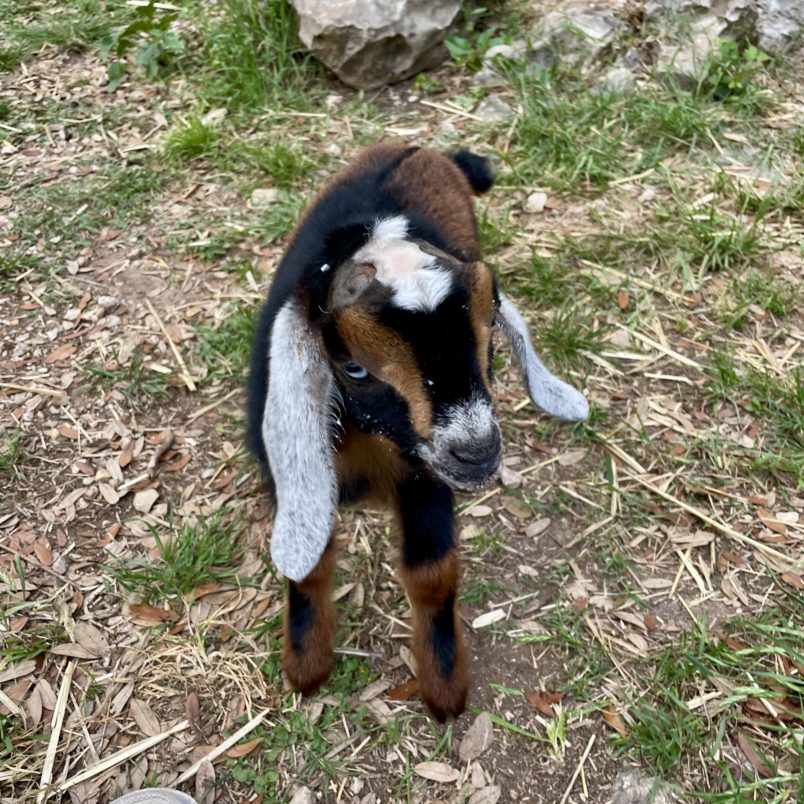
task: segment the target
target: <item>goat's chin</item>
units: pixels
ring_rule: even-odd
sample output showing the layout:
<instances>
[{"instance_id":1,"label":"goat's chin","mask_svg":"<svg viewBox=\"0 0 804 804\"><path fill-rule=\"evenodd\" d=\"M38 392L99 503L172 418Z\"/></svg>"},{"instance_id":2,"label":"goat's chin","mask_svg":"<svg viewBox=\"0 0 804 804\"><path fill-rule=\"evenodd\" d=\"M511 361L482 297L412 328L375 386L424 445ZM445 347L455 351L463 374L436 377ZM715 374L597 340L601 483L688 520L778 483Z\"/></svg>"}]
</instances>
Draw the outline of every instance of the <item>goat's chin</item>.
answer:
<instances>
[{"instance_id":1,"label":"goat's chin","mask_svg":"<svg viewBox=\"0 0 804 804\"><path fill-rule=\"evenodd\" d=\"M435 463L431 463L430 468L433 474L440 480L456 491L471 492L487 486L499 476L499 467L491 473L480 476L467 475L462 473L457 473L449 467Z\"/></svg>"}]
</instances>

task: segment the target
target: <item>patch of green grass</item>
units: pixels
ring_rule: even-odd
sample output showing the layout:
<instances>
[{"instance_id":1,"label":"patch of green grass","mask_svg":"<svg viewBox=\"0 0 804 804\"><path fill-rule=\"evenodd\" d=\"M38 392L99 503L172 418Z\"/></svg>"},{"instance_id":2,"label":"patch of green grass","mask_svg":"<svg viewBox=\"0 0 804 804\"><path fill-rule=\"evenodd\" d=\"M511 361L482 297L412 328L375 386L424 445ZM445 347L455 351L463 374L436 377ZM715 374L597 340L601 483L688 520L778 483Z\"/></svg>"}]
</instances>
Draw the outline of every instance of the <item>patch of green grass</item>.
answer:
<instances>
[{"instance_id":1,"label":"patch of green grass","mask_svg":"<svg viewBox=\"0 0 804 804\"><path fill-rule=\"evenodd\" d=\"M316 162L302 146L294 143L286 144L278 141L270 145L262 146L246 146L243 150L242 157L245 167L252 171L257 171L269 177L276 186L285 189L291 188L308 175L315 169Z\"/></svg>"},{"instance_id":2,"label":"patch of green grass","mask_svg":"<svg viewBox=\"0 0 804 804\"><path fill-rule=\"evenodd\" d=\"M475 72L481 69L484 55L491 47L508 42L510 34L495 19L487 4L481 5L469 2L462 5L459 15L460 19L452 32L447 36L444 42L455 64Z\"/></svg>"},{"instance_id":3,"label":"patch of green grass","mask_svg":"<svg viewBox=\"0 0 804 804\"><path fill-rule=\"evenodd\" d=\"M315 82L321 72L310 56L298 43L294 14L287 0L267 0L261 3L245 0L224 0L221 13L206 15L202 21L202 40L204 44L203 68L197 72L197 90L200 98L210 107L224 106L233 112L248 112L265 108L275 112L283 108L306 108L316 93Z\"/></svg>"},{"instance_id":4,"label":"patch of green grass","mask_svg":"<svg viewBox=\"0 0 804 804\"><path fill-rule=\"evenodd\" d=\"M482 253L492 255L501 247L511 243L515 230L510 221L510 209L506 208L502 210L496 211L489 205L485 205L479 212L477 216L478 233Z\"/></svg>"},{"instance_id":5,"label":"patch of green grass","mask_svg":"<svg viewBox=\"0 0 804 804\"><path fill-rule=\"evenodd\" d=\"M185 601L192 591L203 584L213 582L234 582L236 578L236 566L239 562L242 550L239 541L242 528L241 521L221 510L208 517L200 519L194 524L186 523L172 535L161 538L154 528L153 532L159 556L158 560L134 559L120 562L112 567L113 575L119 585L140 602L155 606L164 601L173 605Z\"/></svg>"},{"instance_id":6,"label":"patch of green grass","mask_svg":"<svg viewBox=\"0 0 804 804\"><path fill-rule=\"evenodd\" d=\"M326 706L317 722L311 722L308 710L289 705L277 710L272 717L271 728L261 727L252 734L261 738L261 749L240 760L229 760L227 764L232 777L256 794L268 795L275 801L278 786L286 779L279 768L293 757L295 783L304 784L323 778L322 784L327 788L331 779L356 772L356 766L348 758L348 752L333 758L328 758L333 745L347 738L343 731L343 722L348 720L350 732L378 740L382 739L383 728L370 719L364 706L355 707L352 701L356 693L370 683L373 675L370 666L365 660L353 657L340 657L322 692L332 697L336 703ZM281 676L276 661L265 668L266 674L281 686Z\"/></svg>"},{"instance_id":7,"label":"patch of green grass","mask_svg":"<svg viewBox=\"0 0 804 804\"><path fill-rule=\"evenodd\" d=\"M537 183L576 195L588 190L601 191L612 181L659 167L662 160L675 153L691 151L697 147L712 147L706 132L718 132L727 118L722 108L702 97L677 89L643 87L637 92L627 93L591 91L582 79L561 72L532 71L510 68L508 76L519 97L522 111L515 127L513 145L508 157L514 182L526 185Z\"/></svg>"},{"instance_id":8,"label":"patch of green grass","mask_svg":"<svg viewBox=\"0 0 804 804\"><path fill-rule=\"evenodd\" d=\"M785 318L800 308L801 292L797 285L755 269L750 269L744 273L738 273L730 281L728 291L722 298L722 303L726 306L723 314L728 329L740 329L747 323L749 307L756 305L777 318Z\"/></svg>"},{"instance_id":9,"label":"patch of green grass","mask_svg":"<svg viewBox=\"0 0 804 804\"><path fill-rule=\"evenodd\" d=\"M743 46L732 40L720 39L718 50L712 53L703 67L695 92L702 97L731 105L751 115L755 115L768 108L773 100L771 93L763 89L762 80L765 70L764 65L770 61L770 56L751 45Z\"/></svg>"},{"instance_id":10,"label":"patch of green grass","mask_svg":"<svg viewBox=\"0 0 804 804\"><path fill-rule=\"evenodd\" d=\"M761 436L764 442L760 450L750 450L733 445L735 449L742 449L753 455L756 468L781 471L793 475L798 489L804 488L804 368L797 366L785 377L760 371L751 366L743 367L737 365L730 353L718 351L714 353L711 377L706 389L709 398L718 403L726 401L751 414L762 424Z\"/></svg>"},{"instance_id":11,"label":"patch of green grass","mask_svg":"<svg viewBox=\"0 0 804 804\"><path fill-rule=\"evenodd\" d=\"M700 758L707 766L710 783L705 794L691 793L696 800L737 801L752 791L761 791L764 800L793 800L784 796L802 788L800 746L796 739L797 724L804 715L804 693L798 675L791 670L802 663L804 603L800 595L792 595L781 608L770 608L759 618L740 617L729 622L722 633L710 634L700 623L693 631L673 637L672 644L654 656L642 676L649 686L642 698L632 703L629 711L634 720L626 737L614 740L619 747L636 753L642 760L666 776L688 759ZM771 777L754 779L731 761L740 751L736 744L738 736L751 741L771 772ZM691 698L725 687L730 691L717 698L717 705L704 711L691 710L687 703ZM763 699L783 717L764 717L756 711ZM720 750L728 742L729 750ZM787 772L779 773L782 764Z\"/></svg>"},{"instance_id":12,"label":"patch of green grass","mask_svg":"<svg viewBox=\"0 0 804 804\"><path fill-rule=\"evenodd\" d=\"M594 329L588 311L574 302L566 302L556 310L550 319L538 328L537 336L539 347L543 352L550 355L554 362L561 366L588 367L589 359L582 353L587 352L595 353L602 350L601 330Z\"/></svg>"},{"instance_id":13,"label":"patch of green grass","mask_svg":"<svg viewBox=\"0 0 804 804\"><path fill-rule=\"evenodd\" d=\"M306 204L306 199L302 194L294 192L282 190L279 194L277 201L269 205L257 220L250 225L245 234L249 237L254 238L263 243L271 243L282 239L290 233L298 221Z\"/></svg>"},{"instance_id":14,"label":"patch of green grass","mask_svg":"<svg viewBox=\"0 0 804 804\"><path fill-rule=\"evenodd\" d=\"M167 174L149 161L142 165L129 165L83 176L80 181L65 181L45 187L31 187L17 195L17 205L21 212L16 230L21 239L16 245L16 254L24 254L24 250L41 240L50 241L49 262L60 269L64 256L70 257L96 233L106 226L123 228L134 219L140 220L149 213L153 195L166 184ZM12 270L32 258L11 255Z\"/></svg>"},{"instance_id":15,"label":"patch of green grass","mask_svg":"<svg viewBox=\"0 0 804 804\"><path fill-rule=\"evenodd\" d=\"M24 453L20 447L20 443L22 435L22 430L18 428L11 432L0 435L0 472L11 474L16 476L18 473L17 465L24 457Z\"/></svg>"},{"instance_id":16,"label":"patch of green grass","mask_svg":"<svg viewBox=\"0 0 804 804\"><path fill-rule=\"evenodd\" d=\"M252 344L255 321L255 311L253 307L244 303L232 303L222 310L219 320L211 326L203 324L196 327L196 357L206 366L208 379L216 379L230 377L244 378Z\"/></svg>"},{"instance_id":17,"label":"patch of green grass","mask_svg":"<svg viewBox=\"0 0 804 804\"><path fill-rule=\"evenodd\" d=\"M169 383L165 375L155 372L146 365L143 356L136 352L125 366L120 366L113 362L106 369L93 366L84 366L80 369L89 376L92 387L97 387L119 391L131 406L150 400L166 399L169 395Z\"/></svg>"},{"instance_id":18,"label":"patch of green grass","mask_svg":"<svg viewBox=\"0 0 804 804\"><path fill-rule=\"evenodd\" d=\"M7 14L0 12L0 17L4 22L8 42L0 51L0 70L14 70L30 54L46 46L56 47L61 50L76 52L81 51L96 43L110 32L129 11L122 0L77 0L72 3L55 8L51 4L35 3L8 3L9 8L15 8L15 13Z\"/></svg>"},{"instance_id":19,"label":"patch of green grass","mask_svg":"<svg viewBox=\"0 0 804 804\"><path fill-rule=\"evenodd\" d=\"M215 153L218 147L218 132L214 126L206 124L198 116L192 116L185 121L167 135L164 141L164 151L168 157L177 161L188 161Z\"/></svg>"}]
</instances>

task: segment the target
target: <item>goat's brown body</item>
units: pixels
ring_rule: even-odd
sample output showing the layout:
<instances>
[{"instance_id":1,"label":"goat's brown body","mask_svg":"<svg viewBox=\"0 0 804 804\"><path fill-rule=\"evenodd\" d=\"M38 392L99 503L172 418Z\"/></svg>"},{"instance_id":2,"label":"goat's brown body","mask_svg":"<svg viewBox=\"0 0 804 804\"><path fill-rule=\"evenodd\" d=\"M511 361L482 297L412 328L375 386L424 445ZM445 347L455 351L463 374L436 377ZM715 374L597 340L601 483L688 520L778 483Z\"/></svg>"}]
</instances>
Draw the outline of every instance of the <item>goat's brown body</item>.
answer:
<instances>
[{"instance_id":1,"label":"goat's brown body","mask_svg":"<svg viewBox=\"0 0 804 804\"><path fill-rule=\"evenodd\" d=\"M400 575L413 609L413 645L421 697L439 720L463 711L468 691L468 663L457 605L459 564L454 536L453 489L475 489L495 476L501 461L501 437L491 404L491 328L501 325L538 380L536 397L547 387L560 402L567 388L548 373L532 350L522 318L498 290L491 270L481 262L472 196L489 188L494 178L485 159L463 151L451 156L392 143L368 148L316 198L297 228L276 275L258 325L250 384L249 441L276 487L278 505L271 545L273 561L289 578L283 666L291 685L307 694L326 681L332 666L335 612L330 589L336 561L331 535L338 501L372 500L390 506L396 512L402 534Z\"/></svg>"}]
</instances>

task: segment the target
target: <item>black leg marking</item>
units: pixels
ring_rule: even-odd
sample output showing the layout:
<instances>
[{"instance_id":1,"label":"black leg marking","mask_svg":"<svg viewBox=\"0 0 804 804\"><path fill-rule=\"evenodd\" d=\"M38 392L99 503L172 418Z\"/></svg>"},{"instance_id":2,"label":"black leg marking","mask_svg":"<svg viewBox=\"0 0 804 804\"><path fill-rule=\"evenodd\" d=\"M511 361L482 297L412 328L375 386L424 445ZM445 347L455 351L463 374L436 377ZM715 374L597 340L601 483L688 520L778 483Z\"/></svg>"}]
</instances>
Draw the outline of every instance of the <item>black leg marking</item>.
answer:
<instances>
[{"instance_id":1,"label":"black leg marking","mask_svg":"<svg viewBox=\"0 0 804 804\"><path fill-rule=\"evenodd\" d=\"M313 622L313 608L309 597L302 592L296 583L290 581L289 586L289 596L288 601L291 644L294 653L299 654L303 651L303 641Z\"/></svg>"},{"instance_id":2,"label":"black leg marking","mask_svg":"<svg viewBox=\"0 0 804 804\"><path fill-rule=\"evenodd\" d=\"M456 656L456 640L454 614L455 594L451 593L446 599L442 608L435 616L432 621L431 642L434 653L437 658L440 671L443 679L449 679L454 667Z\"/></svg>"},{"instance_id":3,"label":"black leg marking","mask_svg":"<svg viewBox=\"0 0 804 804\"><path fill-rule=\"evenodd\" d=\"M444 557L454 546L453 531L453 493L447 486L422 472L415 472L399 487L399 505L403 534L403 563L409 567L431 561L437 561Z\"/></svg>"}]
</instances>

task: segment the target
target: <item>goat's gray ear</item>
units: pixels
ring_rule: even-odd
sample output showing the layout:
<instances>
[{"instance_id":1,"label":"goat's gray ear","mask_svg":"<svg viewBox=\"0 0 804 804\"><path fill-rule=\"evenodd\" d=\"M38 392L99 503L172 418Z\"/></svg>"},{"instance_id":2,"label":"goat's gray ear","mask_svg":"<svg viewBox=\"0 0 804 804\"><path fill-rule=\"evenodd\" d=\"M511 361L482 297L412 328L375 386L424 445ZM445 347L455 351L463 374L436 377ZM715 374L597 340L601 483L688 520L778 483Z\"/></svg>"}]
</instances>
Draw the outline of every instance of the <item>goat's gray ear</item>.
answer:
<instances>
[{"instance_id":1,"label":"goat's gray ear","mask_svg":"<svg viewBox=\"0 0 804 804\"><path fill-rule=\"evenodd\" d=\"M553 375L542 362L533 348L525 321L511 302L504 294L500 293L500 306L497 312L495 322L510 341L516 354L531 399L535 405L547 413L565 420L576 421L586 420L589 410L587 400L581 393Z\"/></svg>"},{"instance_id":2,"label":"goat's gray ear","mask_svg":"<svg viewBox=\"0 0 804 804\"><path fill-rule=\"evenodd\" d=\"M316 566L330 539L337 505L337 490L332 442L334 381L331 369L298 301L293 298L280 309L273 323L269 361L269 388L263 416L262 433L276 490L276 511L271 542L271 556L276 567L291 580L302 581Z\"/></svg>"}]
</instances>

